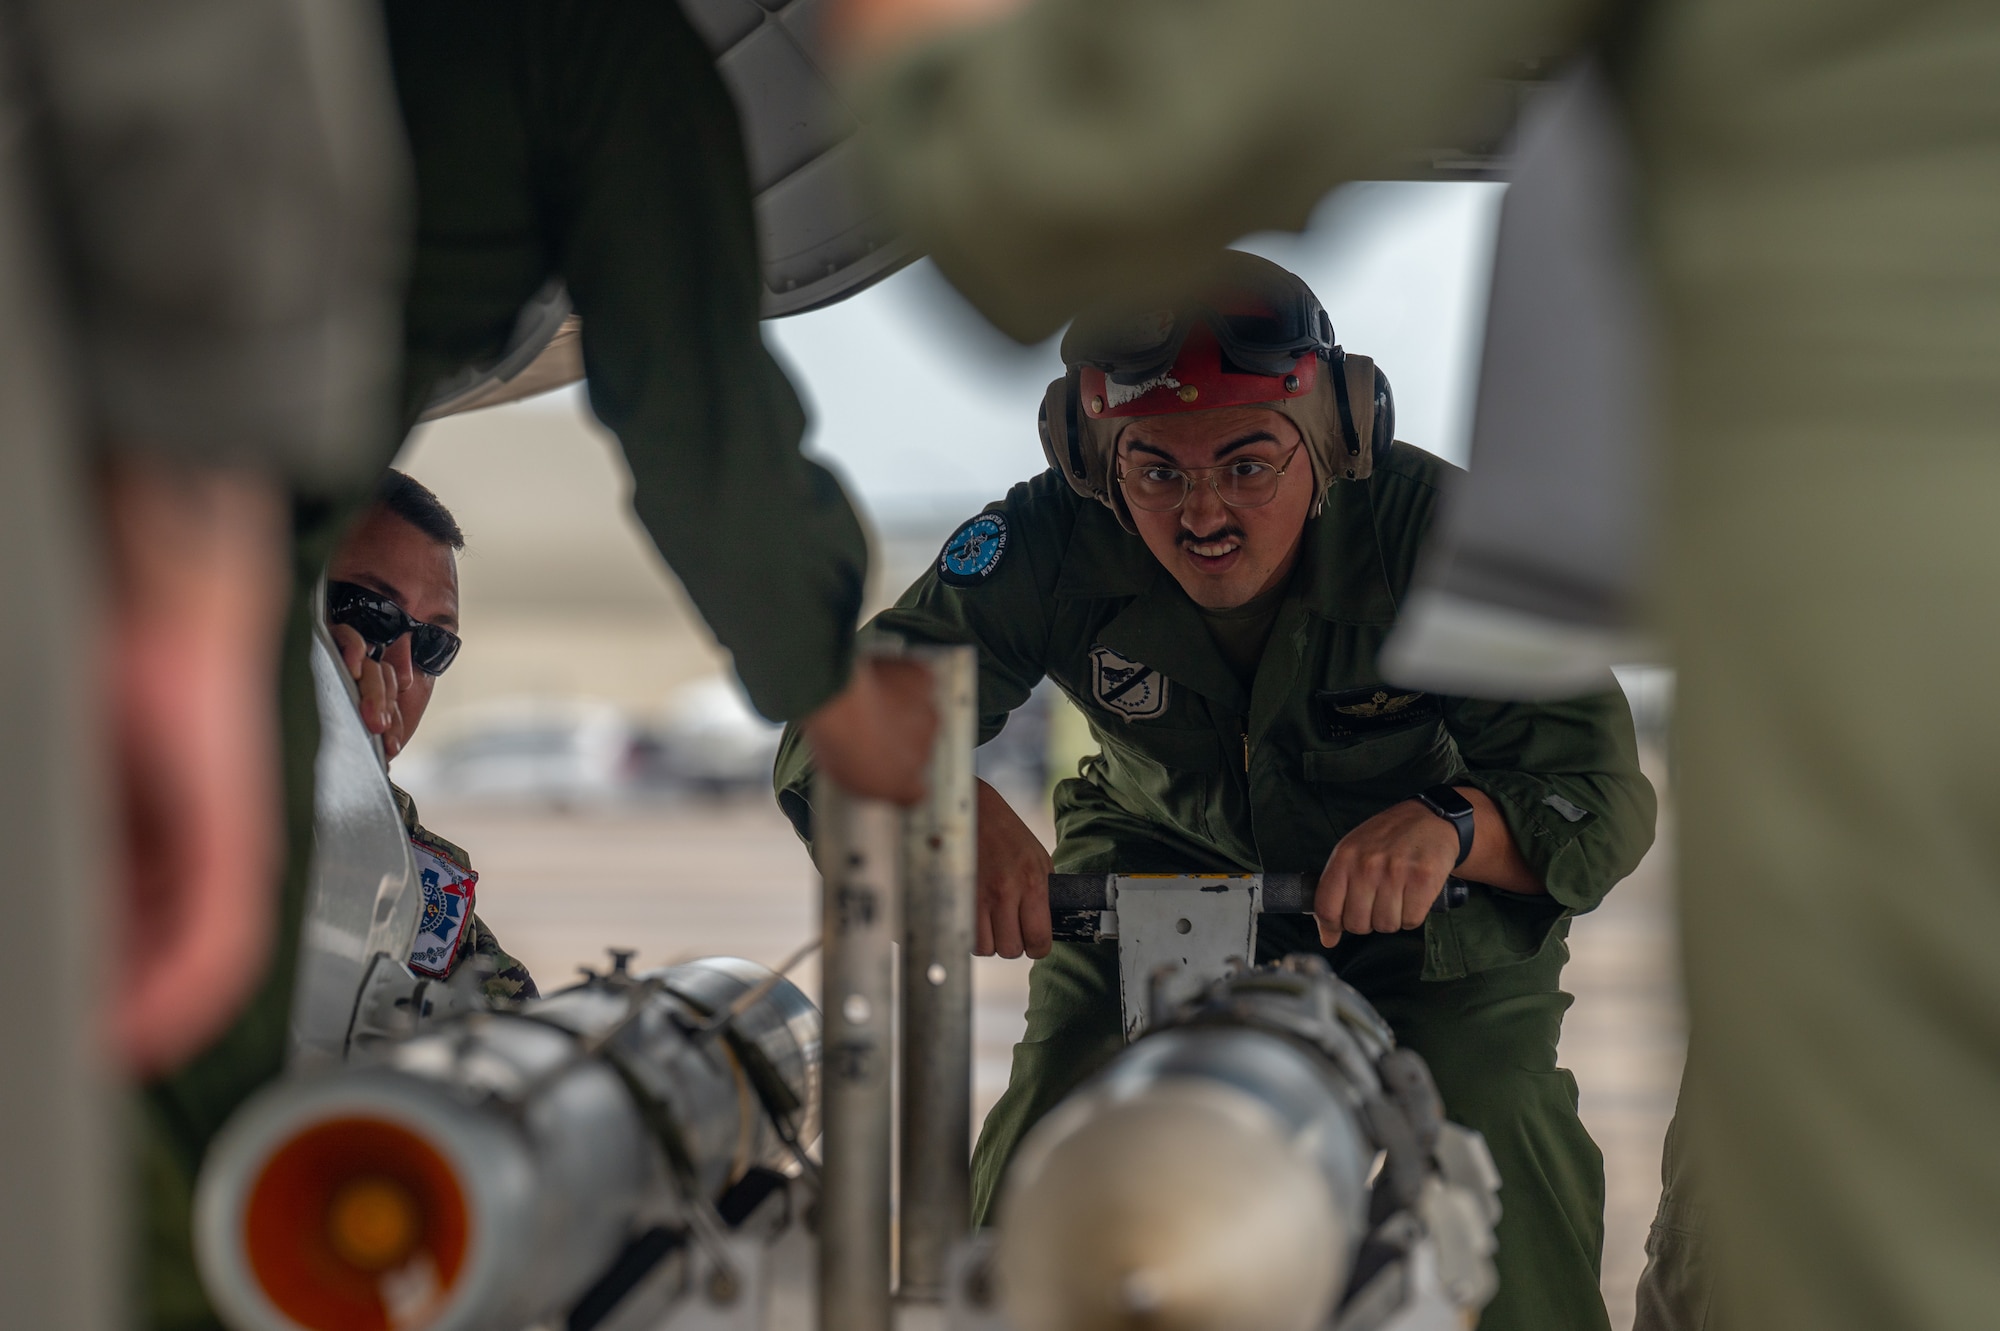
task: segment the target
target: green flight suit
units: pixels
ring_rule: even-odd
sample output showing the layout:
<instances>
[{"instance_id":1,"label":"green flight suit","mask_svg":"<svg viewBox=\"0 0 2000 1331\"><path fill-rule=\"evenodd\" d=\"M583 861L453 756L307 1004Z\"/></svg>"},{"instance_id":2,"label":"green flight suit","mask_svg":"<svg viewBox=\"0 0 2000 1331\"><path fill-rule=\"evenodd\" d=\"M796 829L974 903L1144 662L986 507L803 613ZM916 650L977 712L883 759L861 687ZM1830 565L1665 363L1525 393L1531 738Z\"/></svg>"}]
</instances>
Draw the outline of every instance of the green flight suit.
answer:
<instances>
[{"instance_id":1,"label":"green flight suit","mask_svg":"<svg viewBox=\"0 0 2000 1331\"><path fill-rule=\"evenodd\" d=\"M1485 1133L1503 1176L1499 1295L1482 1324L1492 1329L1607 1326L1598 1284L1603 1202L1602 1160L1577 1117L1575 1081L1556 1065L1568 916L1591 908L1636 865L1653 838L1655 795L1639 771L1630 713L1618 691L1533 707L1418 694L1383 686L1375 662L1427 529L1447 463L1400 443L1368 482L1335 484L1305 543L1250 690L1223 660L1193 604L1137 537L1049 471L986 510L1005 522L1005 550L981 581L926 574L875 625L910 639L980 646L980 739L990 739L1046 676L1082 709L1103 749L1055 791L1058 871L1318 871L1344 833L1382 809L1440 781L1476 785L1494 800L1549 895L1532 897L1478 889L1466 905L1405 934L1344 938L1329 959L1430 1063L1452 1116ZM983 1219L1017 1141L1055 1102L1121 1048L1114 947L1062 943L1032 970L1027 1035L1017 1049L1009 1089L988 1120L975 1154L975 1203ZM780 800L802 831L810 832L806 747L793 729L778 761ZM1270 919L1259 932L1263 959L1318 945L1309 921Z\"/></svg>"},{"instance_id":2,"label":"green flight suit","mask_svg":"<svg viewBox=\"0 0 2000 1331\"><path fill-rule=\"evenodd\" d=\"M1862 1331L1990 1326L2000 1292L2000 971L1991 954L2000 930L2000 615L2000 569L1991 538L2000 474L2000 11L1991 0L1207 0L1044 0L997 27L933 44L881 78L870 118L883 178L923 245L978 306L1024 336L1050 332L1086 298L1136 273L1171 272L1256 229L1297 226L1335 184L1423 170L1494 80L1596 51L1635 131L1637 218L1660 303L1665 397L1661 610L1675 656L1681 919L1694 1050L1683 1106L1716 1239L1717 1301L1732 1325Z\"/></svg>"},{"instance_id":3,"label":"green flight suit","mask_svg":"<svg viewBox=\"0 0 2000 1331\"><path fill-rule=\"evenodd\" d=\"M758 319L761 279L747 171L734 103L678 5L647 0L391 0L384 6L396 87L416 169L416 241L405 308L404 428L412 424L436 383L501 351L522 305L553 275L563 277L580 318L592 410L617 436L634 477L634 509L725 649L759 711L778 719L806 716L846 683L865 574L866 538L836 479L799 452L806 418L794 392L763 344ZM149 1191L145 1301L153 1327L205 1331L217 1326L196 1279L186 1233L188 1198L206 1146L236 1106L281 1071L311 828L311 765L318 734L306 661L307 613L301 598L288 637L284 716L291 846L277 956L256 1001L231 1033L187 1068L147 1089L143 1166ZM311 587L344 522L366 495L301 508L297 586ZM401 436L380 441L385 465Z\"/></svg>"}]
</instances>

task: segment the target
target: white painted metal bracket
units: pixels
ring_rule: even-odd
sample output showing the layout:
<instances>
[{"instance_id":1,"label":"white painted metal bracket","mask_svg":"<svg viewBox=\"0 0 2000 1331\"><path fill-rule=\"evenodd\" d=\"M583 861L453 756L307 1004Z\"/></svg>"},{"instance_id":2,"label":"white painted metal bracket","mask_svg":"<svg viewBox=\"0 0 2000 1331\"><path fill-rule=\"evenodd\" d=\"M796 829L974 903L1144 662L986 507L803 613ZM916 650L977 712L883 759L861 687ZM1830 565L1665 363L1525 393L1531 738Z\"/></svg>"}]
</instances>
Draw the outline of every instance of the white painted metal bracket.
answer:
<instances>
[{"instance_id":1,"label":"white painted metal bracket","mask_svg":"<svg viewBox=\"0 0 2000 1331\"><path fill-rule=\"evenodd\" d=\"M1137 1038L1152 1022L1153 1014L1196 996L1213 981L1254 961L1257 923L1262 901L1262 875L1112 875L1108 896L1119 950L1120 994L1123 1028L1127 1041Z\"/></svg>"}]
</instances>

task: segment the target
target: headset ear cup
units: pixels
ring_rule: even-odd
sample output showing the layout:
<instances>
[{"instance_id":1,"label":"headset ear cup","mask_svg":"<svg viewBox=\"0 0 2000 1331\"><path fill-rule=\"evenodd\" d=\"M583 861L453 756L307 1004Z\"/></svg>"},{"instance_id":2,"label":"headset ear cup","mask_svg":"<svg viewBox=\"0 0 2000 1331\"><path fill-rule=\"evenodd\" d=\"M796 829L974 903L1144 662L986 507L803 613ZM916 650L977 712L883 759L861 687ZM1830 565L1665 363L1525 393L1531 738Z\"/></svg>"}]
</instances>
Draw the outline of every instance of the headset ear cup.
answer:
<instances>
[{"instance_id":1,"label":"headset ear cup","mask_svg":"<svg viewBox=\"0 0 2000 1331\"><path fill-rule=\"evenodd\" d=\"M1392 389L1384 372L1377 365L1374 369L1374 404L1371 450L1374 462L1379 465L1388 458L1395 436L1395 407Z\"/></svg>"},{"instance_id":2,"label":"headset ear cup","mask_svg":"<svg viewBox=\"0 0 2000 1331\"><path fill-rule=\"evenodd\" d=\"M1375 461L1386 454L1386 445L1378 446L1381 426L1376 415L1377 398L1374 390L1382 381L1372 359L1358 354L1340 352L1331 365L1341 447L1345 455L1339 474L1348 480L1365 480L1372 474Z\"/></svg>"},{"instance_id":3,"label":"headset ear cup","mask_svg":"<svg viewBox=\"0 0 2000 1331\"><path fill-rule=\"evenodd\" d=\"M1077 377L1073 372L1049 383L1038 413L1038 431L1046 460L1079 494L1094 497L1087 466L1076 431Z\"/></svg>"},{"instance_id":4,"label":"headset ear cup","mask_svg":"<svg viewBox=\"0 0 2000 1331\"><path fill-rule=\"evenodd\" d=\"M1061 449L1055 436L1056 427L1052 427L1050 399L1056 396L1057 384L1052 384L1045 392L1044 397L1039 405L1037 419L1038 435L1048 466L1060 472L1064 471L1060 458Z\"/></svg>"}]
</instances>

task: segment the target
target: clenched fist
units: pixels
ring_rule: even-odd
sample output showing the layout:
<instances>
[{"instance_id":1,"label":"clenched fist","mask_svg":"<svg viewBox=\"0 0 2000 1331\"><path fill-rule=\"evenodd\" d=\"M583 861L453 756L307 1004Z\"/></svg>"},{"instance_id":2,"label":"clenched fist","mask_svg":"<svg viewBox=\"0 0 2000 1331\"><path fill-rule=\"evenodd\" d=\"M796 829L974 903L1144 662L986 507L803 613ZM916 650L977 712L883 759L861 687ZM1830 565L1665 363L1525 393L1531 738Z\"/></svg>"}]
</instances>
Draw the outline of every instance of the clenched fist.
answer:
<instances>
[{"instance_id":1,"label":"clenched fist","mask_svg":"<svg viewBox=\"0 0 2000 1331\"><path fill-rule=\"evenodd\" d=\"M1451 874L1499 889L1527 894L1542 894L1545 886L1523 859L1500 810L1485 793L1471 786L1455 787L1473 805L1475 826L1473 849L1463 865L1455 865L1460 845L1454 828L1416 799L1392 805L1354 828L1336 845L1320 877L1313 904L1322 946L1332 947L1344 933L1385 933L1420 927Z\"/></svg>"},{"instance_id":2,"label":"clenched fist","mask_svg":"<svg viewBox=\"0 0 2000 1331\"><path fill-rule=\"evenodd\" d=\"M1047 889L1052 857L1036 835L989 784L977 781L977 837L978 841L976 955L997 955L1008 958L1048 956L1052 945L1052 923Z\"/></svg>"}]
</instances>

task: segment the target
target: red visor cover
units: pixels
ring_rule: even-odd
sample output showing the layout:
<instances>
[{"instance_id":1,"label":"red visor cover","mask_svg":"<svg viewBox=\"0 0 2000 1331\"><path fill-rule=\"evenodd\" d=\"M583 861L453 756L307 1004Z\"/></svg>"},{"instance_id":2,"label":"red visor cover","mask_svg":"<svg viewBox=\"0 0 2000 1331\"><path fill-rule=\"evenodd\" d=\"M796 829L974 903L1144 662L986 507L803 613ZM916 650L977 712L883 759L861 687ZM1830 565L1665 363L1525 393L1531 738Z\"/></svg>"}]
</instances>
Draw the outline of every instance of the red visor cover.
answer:
<instances>
[{"instance_id":1,"label":"red visor cover","mask_svg":"<svg viewBox=\"0 0 2000 1331\"><path fill-rule=\"evenodd\" d=\"M1224 368L1220 344L1206 322L1197 322L1191 329L1171 369L1137 385L1112 384L1103 370L1087 364L1078 368L1081 405L1091 418L1128 418L1264 403L1308 396L1316 386L1320 359L1313 352L1300 357L1288 375L1272 376L1238 373Z\"/></svg>"}]
</instances>

